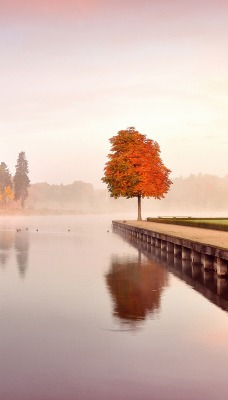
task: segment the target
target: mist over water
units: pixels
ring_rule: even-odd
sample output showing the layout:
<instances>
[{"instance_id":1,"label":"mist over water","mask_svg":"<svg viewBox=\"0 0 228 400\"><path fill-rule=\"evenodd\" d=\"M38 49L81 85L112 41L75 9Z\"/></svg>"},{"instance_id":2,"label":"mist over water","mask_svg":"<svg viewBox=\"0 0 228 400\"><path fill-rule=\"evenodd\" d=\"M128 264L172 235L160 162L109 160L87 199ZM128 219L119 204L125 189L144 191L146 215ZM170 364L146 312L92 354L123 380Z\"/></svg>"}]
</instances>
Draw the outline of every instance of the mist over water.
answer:
<instances>
[{"instance_id":1,"label":"mist over water","mask_svg":"<svg viewBox=\"0 0 228 400\"><path fill-rule=\"evenodd\" d=\"M172 259L168 264L151 249L112 232L111 219L118 219L120 215L106 216L1 217L0 236L0 305L1 339L0 343L1 361L0 398L7 400L73 399L86 400L119 399L168 400L213 399L224 400L227 386L228 350L227 346L228 320L225 308L227 301L227 287L217 283L214 276L204 277L199 270L196 281L187 265L175 265ZM212 293L208 298L205 293Z\"/></svg>"}]
</instances>

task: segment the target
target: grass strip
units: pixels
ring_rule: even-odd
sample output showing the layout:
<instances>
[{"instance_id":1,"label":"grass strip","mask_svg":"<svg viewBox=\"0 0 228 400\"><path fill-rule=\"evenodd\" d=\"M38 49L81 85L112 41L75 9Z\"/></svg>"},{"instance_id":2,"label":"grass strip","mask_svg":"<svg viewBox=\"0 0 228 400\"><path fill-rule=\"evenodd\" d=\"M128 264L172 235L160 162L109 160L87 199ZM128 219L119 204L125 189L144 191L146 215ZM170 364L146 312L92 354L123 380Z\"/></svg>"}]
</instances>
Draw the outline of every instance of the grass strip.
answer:
<instances>
[{"instance_id":1,"label":"grass strip","mask_svg":"<svg viewBox=\"0 0 228 400\"><path fill-rule=\"evenodd\" d=\"M217 230L222 231L228 231L228 219L226 218L218 218L220 219L212 218L200 218L194 219L188 218L184 219L172 217L173 218L166 218L168 217L162 218L163 217L157 218L152 218L148 217L147 220L149 222L153 222L167 224L173 224L183 226L197 227L200 228Z\"/></svg>"}]
</instances>

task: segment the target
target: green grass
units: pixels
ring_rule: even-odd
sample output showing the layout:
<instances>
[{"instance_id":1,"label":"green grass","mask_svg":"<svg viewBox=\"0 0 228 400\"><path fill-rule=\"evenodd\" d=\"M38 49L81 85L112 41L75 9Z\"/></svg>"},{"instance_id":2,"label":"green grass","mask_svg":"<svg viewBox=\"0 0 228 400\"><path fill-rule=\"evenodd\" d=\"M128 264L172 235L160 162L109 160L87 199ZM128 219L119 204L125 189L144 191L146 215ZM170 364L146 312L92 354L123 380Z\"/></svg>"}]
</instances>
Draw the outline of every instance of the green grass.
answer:
<instances>
[{"instance_id":1,"label":"green grass","mask_svg":"<svg viewBox=\"0 0 228 400\"><path fill-rule=\"evenodd\" d=\"M147 221L151 222L155 222L168 224L172 224L186 226L196 227L209 229L213 229L223 231L228 231L228 218L200 218L182 217L184 218L178 217L161 217L157 218L147 218Z\"/></svg>"},{"instance_id":2,"label":"green grass","mask_svg":"<svg viewBox=\"0 0 228 400\"><path fill-rule=\"evenodd\" d=\"M213 224L217 223L216 224L228 225L228 219L223 219L225 220L221 219L215 220L204 219L199 221L201 222ZM195 221L194 219L193 221ZM196 221L197 223L197 220Z\"/></svg>"}]
</instances>

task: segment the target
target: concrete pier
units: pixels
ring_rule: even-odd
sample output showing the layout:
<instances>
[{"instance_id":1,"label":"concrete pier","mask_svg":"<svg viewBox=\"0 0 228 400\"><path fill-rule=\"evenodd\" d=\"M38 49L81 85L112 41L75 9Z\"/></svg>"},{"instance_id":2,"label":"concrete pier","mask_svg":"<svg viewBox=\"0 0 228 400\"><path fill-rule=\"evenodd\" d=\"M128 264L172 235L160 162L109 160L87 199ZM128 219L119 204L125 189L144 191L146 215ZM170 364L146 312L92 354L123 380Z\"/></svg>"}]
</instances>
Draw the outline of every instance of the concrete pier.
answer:
<instances>
[{"instance_id":1,"label":"concrete pier","mask_svg":"<svg viewBox=\"0 0 228 400\"><path fill-rule=\"evenodd\" d=\"M214 268L213 267L214 259L212 255L204 254L202 254L201 259L202 264L204 269L206 270L210 270Z\"/></svg>"},{"instance_id":2,"label":"concrete pier","mask_svg":"<svg viewBox=\"0 0 228 400\"><path fill-rule=\"evenodd\" d=\"M166 251L167 255L167 259L174 257L178 260L178 258L184 260L190 260L193 266L197 266L206 270L215 270L218 276L223 277L228 277L228 232L218 232L205 229L161 224L145 221L113 221L113 229L137 238L148 246L153 246L162 253L164 259L164 252Z\"/></svg>"},{"instance_id":3,"label":"concrete pier","mask_svg":"<svg viewBox=\"0 0 228 400\"><path fill-rule=\"evenodd\" d=\"M193 264L197 264L200 265L201 263L201 253L192 249L191 254L191 261Z\"/></svg>"},{"instance_id":4,"label":"concrete pier","mask_svg":"<svg viewBox=\"0 0 228 400\"><path fill-rule=\"evenodd\" d=\"M219 257L215 257L215 263L214 261L215 269L216 270L218 275L221 276L227 276L227 272L228 268L227 265L227 261Z\"/></svg>"},{"instance_id":5,"label":"concrete pier","mask_svg":"<svg viewBox=\"0 0 228 400\"><path fill-rule=\"evenodd\" d=\"M182 247L182 259L185 260L190 260L191 256L191 250L190 248Z\"/></svg>"},{"instance_id":6,"label":"concrete pier","mask_svg":"<svg viewBox=\"0 0 228 400\"><path fill-rule=\"evenodd\" d=\"M174 254L174 243L170 242L167 241L167 252L170 253Z\"/></svg>"},{"instance_id":7,"label":"concrete pier","mask_svg":"<svg viewBox=\"0 0 228 400\"><path fill-rule=\"evenodd\" d=\"M181 256L182 254L182 246L178 245L179 244L174 244L174 255L177 256Z\"/></svg>"}]
</instances>

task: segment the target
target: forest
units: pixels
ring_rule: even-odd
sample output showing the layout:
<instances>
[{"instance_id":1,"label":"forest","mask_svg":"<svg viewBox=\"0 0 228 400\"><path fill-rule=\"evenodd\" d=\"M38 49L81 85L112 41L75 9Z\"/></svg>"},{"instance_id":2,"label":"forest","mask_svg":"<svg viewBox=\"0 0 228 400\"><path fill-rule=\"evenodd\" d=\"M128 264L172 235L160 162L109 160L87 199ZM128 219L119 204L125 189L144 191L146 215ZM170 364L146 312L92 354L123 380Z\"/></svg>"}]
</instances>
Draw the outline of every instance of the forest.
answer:
<instances>
[{"instance_id":1,"label":"forest","mask_svg":"<svg viewBox=\"0 0 228 400\"><path fill-rule=\"evenodd\" d=\"M228 175L221 177L210 175L197 174L186 177L178 177L173 179L173 183L170 190L164 198L160 200L148 199L143 199L143 210L147 212L166 214L173 213L177 214L198 212L202 213L215 212L225 213L227 211L228 197ZM45 208L50 209L69 210L81 213L135 212L136 204L136 199L127 199L123 198L115 199L111 197L106 189L96 189L89 183L77 181L67 185L53 185L46 183L42 183L32 184L29 189L29 195L27 201L27 207L37 209Z\"/></svg>"}]
</instances>

